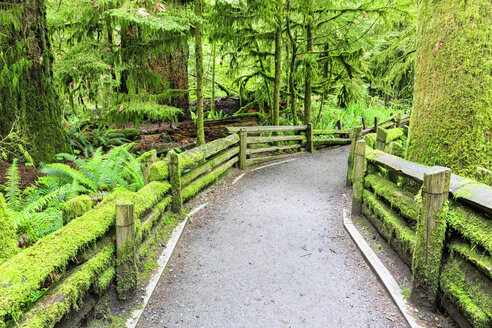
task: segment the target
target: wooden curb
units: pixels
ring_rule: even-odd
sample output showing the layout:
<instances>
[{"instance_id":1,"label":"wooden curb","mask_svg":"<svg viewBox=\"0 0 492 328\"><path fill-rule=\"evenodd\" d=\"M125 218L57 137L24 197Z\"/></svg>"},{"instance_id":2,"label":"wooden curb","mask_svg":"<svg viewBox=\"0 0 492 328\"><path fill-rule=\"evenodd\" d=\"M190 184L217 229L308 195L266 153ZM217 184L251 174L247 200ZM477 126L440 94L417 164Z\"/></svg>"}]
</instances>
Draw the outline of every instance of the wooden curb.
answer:
<instances>
[{"instance_id":1,"label":"wooden curb","mask_svg":"<svg viewBox=\"0 0 492 328\"><path fill-rule=\"evenodd\" d=\"M126 322L125 328L135 328L144 310L158 283L160 278L172 255L177 244L180 239L189 218L196 214L198 212L205 207L209 203L205 203L197 207L190 212L186 217L174 230L171 237L167 243L166 247L157 262L158 266L158 271L152 275L146 288L145 289L145 293L143 303L139 305L139 309L133 311L130 315Z\"/></svg>"},{"instance_id":2,"label":"wooden curb","mask_svg":"<svg viewBox=\"0 0 492 328\"><path fill-rule=\"evenodd\" d=\"M410 313L410 308L407 302L403 298L403 291L386 268L360 234L354 225L348 213L348 210L344 209L343 214L344 226L369 264L383 284L391 296L394 302L397 306L411 328L422 328L417 323Z\"/></svg>"}]
</instances>

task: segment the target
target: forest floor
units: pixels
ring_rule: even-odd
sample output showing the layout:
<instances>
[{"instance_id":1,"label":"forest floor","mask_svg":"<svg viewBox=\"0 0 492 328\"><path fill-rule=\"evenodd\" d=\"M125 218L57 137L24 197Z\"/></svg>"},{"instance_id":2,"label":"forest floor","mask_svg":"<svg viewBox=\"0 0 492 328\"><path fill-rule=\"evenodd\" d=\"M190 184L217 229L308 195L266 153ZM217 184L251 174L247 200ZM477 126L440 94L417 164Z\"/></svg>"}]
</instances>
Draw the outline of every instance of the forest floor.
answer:
<instances>
[{"instance_id":1,"label":"forest floor","mask_svg":"<svg viewBox=\"0 0 492 328\"><path fill-rule=\"evenodd\" d=\"M193 218L184 233L167 269L161 278L137 326L141 328L152 327L408 327L406 322L382 285L369 267L343 227L342 210L350 206L350 189L345 187L345 181L348 146L300 157L296 160L248 173L235 185L226 183L195 199L194 203L208 201L209 205ZM446 319L441 317L435 322L422 317L421 324L427 327L451 327ZM391 260L393 275L407 280L404 264Z\"/></svg>"}]
</instances>

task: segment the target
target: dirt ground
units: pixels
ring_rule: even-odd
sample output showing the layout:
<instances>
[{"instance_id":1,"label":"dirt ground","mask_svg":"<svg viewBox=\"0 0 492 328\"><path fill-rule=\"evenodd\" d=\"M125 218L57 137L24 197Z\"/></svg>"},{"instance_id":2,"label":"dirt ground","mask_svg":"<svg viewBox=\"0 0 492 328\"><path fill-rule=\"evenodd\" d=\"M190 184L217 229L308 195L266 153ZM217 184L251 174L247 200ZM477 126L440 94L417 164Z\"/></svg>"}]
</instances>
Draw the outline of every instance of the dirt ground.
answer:
<instances>
[{"instance_id":1,"label":"dirt ground","mask_svg":"<svg viewBox=\"0 0 492 328\"><path fill-rule=\"evenodd\" d=\"M350 189L344 187L348 147L344 147L300 157L290 162L247 173L236 185L228 184L199 198L195 202L210 201L209 205L196 216L187 228L169 265L144 312L137 327L396 327L408 326L384 288L368 266L343 227L342 210L349 207Z\"/></svg>"}]
</instances>

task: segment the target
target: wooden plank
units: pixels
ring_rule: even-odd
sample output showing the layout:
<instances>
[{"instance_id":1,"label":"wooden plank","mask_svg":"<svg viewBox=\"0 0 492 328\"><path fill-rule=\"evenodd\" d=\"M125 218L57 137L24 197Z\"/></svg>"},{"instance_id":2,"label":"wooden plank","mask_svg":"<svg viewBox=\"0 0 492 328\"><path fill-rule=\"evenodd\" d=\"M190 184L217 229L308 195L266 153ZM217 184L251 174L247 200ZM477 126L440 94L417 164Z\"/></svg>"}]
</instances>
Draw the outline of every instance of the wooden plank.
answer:
<instances>
[{"instance_id":1,"label":"wooden plank","mask_svg":"<svg viewBox=\"0 0 492 328\"><path fill-rule=\"evenodd\" d=\"M247 168L247 164L246 160L247 156L246 152L247 150L247 146L248 132L244 130L240 130L240 147L239 162L239 166L241 170L245 170Z\"/></svg>"},{"instance_id":2,"label":"wooden plank","mask_svg":"<svg viewBox=\"0 0 492 328\"><path fill-rule=\"evenodd\" d=\"M306 142L307 140L306 136L294 135L290 136L275 136L255 137L248 137L247 140L248 144L253 143L273 142L284 141L301 141Z\"/></svg>"},{"instance_id":3,"label":"wooden plank","mask_svg":"<svg viewBox=\"0 0 492 328\"><path fill-rule=\"evenodd\" d=\"M316 129L312 131L314 135L349 135L351 132L349 130L345 130L327 129Z\"/></svg>"},{"instance_id":4,"label":"wooden plank","mask_svg":"<svg viewBox=\"0 0 492 328\"><path fill-rule=\"evenodd\" d=\"M181 179L182 181L182 186L185 186L198 177L206 172L228 160L239 153L239 147L238 146L231 148L226 151L218 156L208 161L202 165L183 175Z\"/></svg>"},{"instance_id":5,"label":"wooden plank","mask_svg":"<svg viewBox=\"0 0 492 328\"><path fill-rule=\"evenodd\" d=\"M464 178L455 174L451 174L450 193L461 201L478 208L480 210L492 215L492 187L469 179ZM371 163L376 164L395 171L400 175L411 179L422 184L424 174L430 172L430 167L420 164L408 161L386 153L368 148L367 151L367 160Z\"/></svg>"},{"instance_id":6,"label":"wooden plank","mask_svg":"<svg viewBox=\"0 0 492 328\"><path fill-rule=\"evenodd\" d=\"M351 143L351 139L341 138L334 138L332 139L319 140L315 139L313 141L314 145L318 147L321 146L327 146L344 145L349 144Z\"/></svg>"},{"instance_id":7,"label":"wooden plank","mask_svg":"<svg viewBox=\"0 0 492 328\"><path fill-rule=\"evenodd\" d=\"M228 127L227 126L226 131L230 133L236 133L242 130L244 130L248 132L274 132L295 131L301 131L306 130L307 126L305 125L301 125L299 126L264 126L242 127Z\"/></svg>"},{"instance_id":8,"label":"wooden plank","mask_svg":"<svg viewBox=\"0 0 492 328\"><path fill-rule=\"evenodd\" d=\"M254 149L248 149L246 152L247 155L255 154L259 153L277 151L286 150L297 149L303 147L299 144L294 144L292 145L278 146L270 147L266 147Z\"/></svg>"},{"instance_id":9,"label":"wooden plank","mask_svg":"<svg viewBox=\"0 0 492 328\"><path fill-rule=\"evenodd\" d=\"M285 158L290 157L301 154L304 154L308 152L304 149L306 148L301 148L301 151L294 154L288 154L272 156L262 157L250 159L247 160L248 165L251 165L261 163L266 161L277 160Z\"/></svg>"},{"instance_id":10,"label":"wooden plank","mask_svg":"<svg viewBox=\"0 0 492 328\"><path fill-rule=\"evenodd\" d=\"M179 155L180 159L180 169L185 169L200 164L207 158L218 153L223 150L239 142L239 137L234 134L227 137L220 139L215 140L206 144L202 145L187 151Z\"/></svg>"}]
</instances>

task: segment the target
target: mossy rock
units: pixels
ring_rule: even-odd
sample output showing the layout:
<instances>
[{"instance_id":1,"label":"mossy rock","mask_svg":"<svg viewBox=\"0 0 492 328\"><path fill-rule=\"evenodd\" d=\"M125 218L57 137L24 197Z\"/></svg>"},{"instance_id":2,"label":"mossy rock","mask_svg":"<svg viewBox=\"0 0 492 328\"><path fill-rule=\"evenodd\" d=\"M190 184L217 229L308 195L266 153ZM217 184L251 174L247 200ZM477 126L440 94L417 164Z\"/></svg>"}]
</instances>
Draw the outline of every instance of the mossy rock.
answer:
<instances>
[{"instance_id":1,"label":"mossy rock","mask_svg":"<svg viewBox=\"0 0 492 328\"><path fill-rule=\"evenodd\" d=\"M65 203L62 209L62 215L64 224L69 222L76 218L81 216L87 212L92 208L92 201L90 197L86 195L81 195L69 200Z\"/></svg>"},{"instance_id":2,"label":"mossy rock","mask_svg":"<svg viewBox=\"0 0 492 328\"><path fill-rule=\"evenodd\" d=\"M8 215L6 204L2 194L0 194L0 252L0 265L15 255L19 251L18 244L15 232L16 232L15 226L13 222Z\"/></svg>"}]
</instances>

